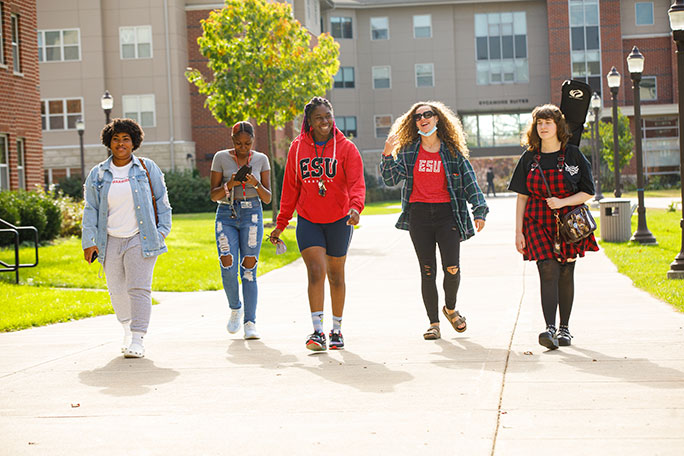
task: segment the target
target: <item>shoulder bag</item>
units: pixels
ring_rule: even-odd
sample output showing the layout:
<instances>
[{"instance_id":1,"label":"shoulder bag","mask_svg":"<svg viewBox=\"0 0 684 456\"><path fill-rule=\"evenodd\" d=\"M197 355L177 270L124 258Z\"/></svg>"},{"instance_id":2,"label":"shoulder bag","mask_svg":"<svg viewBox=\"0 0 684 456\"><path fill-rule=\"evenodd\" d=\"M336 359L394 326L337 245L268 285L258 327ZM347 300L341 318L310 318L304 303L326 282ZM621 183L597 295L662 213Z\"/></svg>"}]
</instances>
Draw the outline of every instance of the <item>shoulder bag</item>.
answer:
<instances>
[{"instance_id":1,"label":"shoulder bag","mask_svg":"<svg viewBox=\"0 0 684 456\"><path fill-rule=\"evenodd\" d=\"M149 183L152 200L155 216L156 225L158 226L159 220L158 221L158 216L156 200L152 186L149 172L144 162L144 159L140 158L139 157L140 162L146 173L148 178L148 183Z\"/></svg>"}]
</instances>

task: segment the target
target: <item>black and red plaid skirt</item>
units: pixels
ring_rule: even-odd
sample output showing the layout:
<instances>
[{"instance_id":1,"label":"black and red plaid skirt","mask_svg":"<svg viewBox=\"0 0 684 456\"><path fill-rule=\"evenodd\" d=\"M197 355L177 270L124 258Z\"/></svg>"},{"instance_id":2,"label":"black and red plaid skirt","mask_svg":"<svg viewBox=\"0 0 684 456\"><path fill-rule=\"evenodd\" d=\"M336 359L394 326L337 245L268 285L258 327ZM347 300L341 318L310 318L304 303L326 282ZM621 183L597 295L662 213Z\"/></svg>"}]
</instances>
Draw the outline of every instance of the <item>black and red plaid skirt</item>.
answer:
<instances>
[{"instance_id":1,"label":"black and red plaid skirt","mask_svg":"<svg viewBox=\"0 0 684 456\"><path fill-rule=\"evenodd\" d=\"M561 254L556 256L553 251L553 244L556 233L556 220L553 210L549 208L546 200L548 193L540 174L543 171L552 194L556 198L565 198L571 196L573 192L563 177L564 156L560 154L558 167L548 170L542 170L540 166L534 164L527 177L527 187L530 192L524 215L523 226L526 248L523 256L525 260L534 261L557 258L564 262L578 256L583 257L586 251L598 251L599 247L593 234L576 243L569 243L561 242ZM560 218L578 206L568 206L558 210Z\"/></svg>"}]
</instances>

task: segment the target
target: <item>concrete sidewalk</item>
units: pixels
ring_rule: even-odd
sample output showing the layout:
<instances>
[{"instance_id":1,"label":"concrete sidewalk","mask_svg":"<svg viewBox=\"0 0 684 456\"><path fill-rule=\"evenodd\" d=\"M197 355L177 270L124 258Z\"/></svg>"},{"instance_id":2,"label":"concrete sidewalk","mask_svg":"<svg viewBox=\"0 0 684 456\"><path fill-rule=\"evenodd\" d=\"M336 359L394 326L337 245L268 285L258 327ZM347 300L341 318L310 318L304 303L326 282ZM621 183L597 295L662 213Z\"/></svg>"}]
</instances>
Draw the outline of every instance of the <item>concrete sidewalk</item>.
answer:
<instances>
[{"instance_id":1,"label":"concrete sidewalk","mask_svg":"<svg viewBox=\"0 0 684 456\"><path fill-rule=\"evenodd\" d=\"M543 327L536 266L522 261L513 247L514 198L491 198L491 212L484 231L462 245L462 279L458 307L468 318L468 332L459 335L442 322L442 340L427 342L421 337L428 324L420 298L419 271L408 234L393 228L397 216L361 216L362 227L355 232L347 265L347 305L343 327L347 350L315 354L305 349L304 342L311 329L306 293L306 271L301 260L261 277L257 325L263 339L249 342L226 332L227 306L223 292L156 293L161 305L154 307L145 360L126 360L119 354L120 328L113 315L0 335L0 455L100 455L423 454L504 455L557 454L684 455L684 315L635 288L602 253L590 253L577 265L575 307L572 320L573 346L546 353L536 340ZM330 307L326 303L326 331L331 325Z\"/></svg>"}]
</instances>

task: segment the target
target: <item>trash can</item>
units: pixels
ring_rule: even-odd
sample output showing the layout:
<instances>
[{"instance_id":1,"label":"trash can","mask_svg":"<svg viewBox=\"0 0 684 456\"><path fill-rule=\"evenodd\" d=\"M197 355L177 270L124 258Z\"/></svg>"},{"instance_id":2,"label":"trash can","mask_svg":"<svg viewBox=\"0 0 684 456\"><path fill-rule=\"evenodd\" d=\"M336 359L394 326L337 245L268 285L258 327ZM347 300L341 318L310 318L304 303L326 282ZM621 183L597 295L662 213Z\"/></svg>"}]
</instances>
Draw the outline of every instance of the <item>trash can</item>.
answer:
<instances>
[{"instance_id":1,"label":"trash can","mask_svg":"<svg viewBox=\"0 0 684 456\"><path fill-rule=\"evenodd\" d=\"M604 198L599 201L600 217L600 233L602 241L615 242L627 242L631 237L631 217L634 209L629 199L621 198Z\"/></svg>"}]
</instances>

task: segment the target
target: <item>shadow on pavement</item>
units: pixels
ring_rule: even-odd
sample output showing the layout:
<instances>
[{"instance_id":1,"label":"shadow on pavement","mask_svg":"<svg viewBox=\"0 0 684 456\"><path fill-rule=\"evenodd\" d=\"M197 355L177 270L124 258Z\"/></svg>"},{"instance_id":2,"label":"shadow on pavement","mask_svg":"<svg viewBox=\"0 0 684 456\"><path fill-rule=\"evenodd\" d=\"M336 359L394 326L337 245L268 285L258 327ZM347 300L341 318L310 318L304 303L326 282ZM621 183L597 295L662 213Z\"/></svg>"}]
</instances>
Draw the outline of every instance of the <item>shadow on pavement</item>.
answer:
<instances>
[{"instance_id":1,"label":"shadow on pavement","mask_svg":"<svg viewBox=\"0 0 684 456\"><path fill-rule=\"evenodd\" d=\"M229 361L235 364L241 365L256 366L268 369L276 369L286 367L290 367L297 361L297 357L291 354L285 355L278 350L269 347L260 340L232 340L228 348Z\"/></svg>"},{"instance_id":2,"label":"shadow on pavement","mask_svg":"<svg viewBox=\"0 0 684 456\"><path fill-rule=\"evenodd\" d=\"M116 396L132 396L143 395L150 391L152 386L171 382L180 374L172 369L156 367L153 361L145 358L141 359L128 359L121 357L113 358L106 366L79 373L79 378L82 383L89 386L102 388L104 394Z\"/></svg>"},{"instance_id":3,"label":"shadow on pavement","mask_svg":"<svg viewBox=\"0 0 684 456\"><path fill-rule=\"evenodd\" d=\"M480 370L483 363L488 363L492 364L486 369L493 371L501 371L502 367L495 364L498 363L505 363L508 354L508 350L503 348L488 348L473 342L467 338L460 337L452 340L446 339L440 339L434 342L443 351L434 353L435 355L443 357L450 361L458 362L457 364L447 363L442 360L432 361L436 366L452 369L467 367ZM507 372L515 372L519 365L526 372L536 370L540 368L539 358L528 352L521 354L515 351L511 350ZM524 366L514 362L517 361L524 361Z\"/></svg>"}]
</instances>

